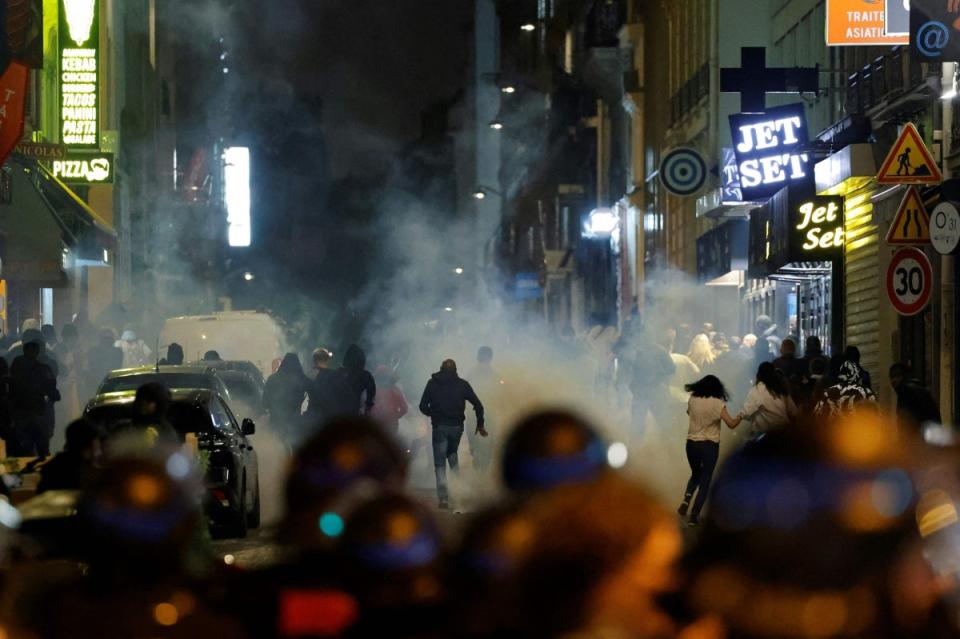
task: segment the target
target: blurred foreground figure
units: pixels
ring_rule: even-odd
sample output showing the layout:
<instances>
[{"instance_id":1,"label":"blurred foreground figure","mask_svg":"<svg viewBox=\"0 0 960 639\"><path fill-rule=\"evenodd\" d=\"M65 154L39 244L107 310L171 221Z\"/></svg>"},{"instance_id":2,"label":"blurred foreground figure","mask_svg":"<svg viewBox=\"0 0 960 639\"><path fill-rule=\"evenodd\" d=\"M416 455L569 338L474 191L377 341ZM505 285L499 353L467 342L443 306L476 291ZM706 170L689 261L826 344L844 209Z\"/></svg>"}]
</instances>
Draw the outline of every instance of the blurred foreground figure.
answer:
<instances>
[{"instance_id":1,"label":"blurred foreground figure","mask_svg":"<svg viewBox=\"0 0 960 639\"><path fill-rule=\"evenodd\" d=\"M105 468L81 502L80 519L84 553L89 566L88 574L78 583L64 584L61 590L48 598L37 634L42 637L195 637L214 636L245 637L247 633L230 619L212 613L189 585L190 547L197 538L201 518L198 481L187 458L179 452L163 460L134 457L116 459Z\"/></svg>"},{"instance_id":2,"label":"blurred foreground figure","mask_svg":"<svg viewBox=\"0 0 960 639\"><path fill-rule=\"evenodd\" d=\"M419 638L442 637L442 542L437 524L424 506L406 496L387 493L359 506L348 516L336 553L336 564L345 589L358 603L358 620L349 631L342 633L348 637L364 637Z\"/></svg>"},{"instance_id":3,"label":"blurred foreground figure","mask_svg":"<svg viewBox=\"0 0 960 639\"><path fill-rule=\"evenodd\" d=\"M675 623L656 601L677 587L676 561L681 553L682 541L673 518L646 492L620 475L608 474L592 482L558 487L530 500L523 510L523 519L514 524L515 543L523 548L519 562L515 623L520 627L516 635L528 638L585 637L631 637L648 638L677 636ZM528 535L535 535L535 543L522 543Z\"/></svg>"},{"instance_id":4,"label":"blurred foreground figure","mask_svg":"<svg viewBox=\"0 0 960 639\"><path fill-rule=\"evenodd\" d=\"M545 411L530 415L521 421L509 435L504 448L502 468L504 486L516 496L528 496L560 485L587 482L609 471L607 447L594 428L579 416L563 411Z\"/></svg>"},{"instance_id":5,"label":"blurred foreground figure","mask_svg":"<svg viewBox=\"0 0 960 639\"><path fill-rule=\"evenodd\" d=\"M356 620L356 605L352 597L344 594L333 561L333 550L344 530L346 512L364 497L382 490L401 490L407 478L407 458L396 442L376 423L361 417L348 417L329 422L299 449L292 460L286 486L286 516L281 525L280 538L287 552L280 564L271 568L237 576L228 586L222 608L240 618L252 635L259 638L272 637L336 636L342 629Z\"/></svg>"},{"instance_id":6,"label":"blurred foreground figure","mask_svg":"<svg viewBox=\"0 0 960 639\"><path fill-rule=\"evenodd\" d=\"M895 426L869 410L860 409L827 423L773 432L731 456L715 486L710 513L699 542L685 562L690 575L689 604L701 614L719 615L727 626L729 639L840 638L885 639L955 637L955 626L947 621L940 599L945 583L925 561L920 542L925 523L956 521L956 509L916 491L918 442L904 439Z\"/></svg>"},{"instance_id":7,"label":"blurred foreground figure","mask_svg":"<svg viewBox=\"0 0 960 639\"><path fill-rule=\"evenodd\" d=\"M431 418L434 465L439 505L443 510L449 508L449 496L446 475L447 463L455 474L459 468L458 451L464 428L466 402L470 403L475 411L477 422L476 433L484 438L488 435L484 427L484 407L469 383L458 376L456 362L451 359L443 361L439 372L434 374L426 385L419 406L422 413Z\"/></svg>"},{"instance_id":8,"label":"blurred foreground figure","mask_svg":"<svg viewBox=\"0 0 960 639\"><path fill-rule=\"evenodd\" d=\"M80 490L88 485L98 471L102 450L101 445L104 433L96 424L81 419L73 422L66 428L66 444L63 452L57 454L41 468L41 477L37 489L37 494L52 490Z\"/></svg>"}]
</instances>

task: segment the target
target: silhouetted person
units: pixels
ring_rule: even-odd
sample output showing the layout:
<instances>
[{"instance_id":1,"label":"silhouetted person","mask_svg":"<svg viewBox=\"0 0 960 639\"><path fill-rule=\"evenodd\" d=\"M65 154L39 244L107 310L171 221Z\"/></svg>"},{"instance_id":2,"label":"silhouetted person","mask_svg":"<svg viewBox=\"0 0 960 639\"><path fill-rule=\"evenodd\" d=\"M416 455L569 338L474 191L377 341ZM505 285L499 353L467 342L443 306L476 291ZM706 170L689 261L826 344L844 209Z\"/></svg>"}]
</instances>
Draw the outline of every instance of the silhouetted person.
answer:
<instances>
[{"instance_id":1,"label":"silhouetted person","mask_svg":"<svg viewBox=\"0 0 960 639\"><path fill-rule=\"evenodd\" d=\"M335 398L334 379L337 373L329 367L333 356L330 351L324 348L317 348L313 354L314 377L309 381L307 392L308 396L308 403L305 415L309 423L308 427L312 428L316 427L324 420L333 415L335 411Z\"/></svg>"},{"instance_id":2,"label":"silhouetted person","mask_svg":"<svg viewBox=\"0 0 960 639\"><path fill-rule=\"evenodd\" d=\"M891 384L897 394L897 415L901 423L913 429L920 430L927 423L942 424L942 419L939 407L932 395L920 382L914 379L910 379L908 366L902 363L897 363L890 367L889 375Z\"/></svg>"},{"instance_id":3,"label":"silhouetted person","mask_svg":"<svg viewBox=\"0 0 960 639\"><path fill-rule=\"evenodd\" d=\"M848 361L855 363L860 368L861 376L864 386L872 390L872 379L870 373L861 364L861 353L858 347L850 344L844 351L844 358Z\"/></svg>"},{"instance_id":4,"label":"silhouetted person","mask_svg":"<svg viewBox=\"0 0 960 639\"><path fill-rule=\"evenodd\" d=\"M11 392L13 403L13 445L7 453L11 456L49 456L49 441L53 431L48 431L48 416L49 406L60 399L53 370L46 364L40 361L41 343L35 340L24 344L23 355L16 358L11 366Z\"/></svg>"},{"instance_id":5,"label":"silhouetted person","mask_svg":"<svg viewBox=\"0 0 960 639\"><path fill-rule=\"evenodd\" d=\"M308 379L304 373L298 357L293 353L286 353L277 371L267 380L263 396L264 406L270 417L271 423L275 430L285 434L288 440L296 439L301 426L300 419L302 406L307 393Z\"/></svg>"},{"instance_id":6,"label":"silhouetted person","mask_svg":"<svg viewBox=\"0 0 960 639\"><path fill-rule=\"evenodd\" d=\"M214 362L223 361L218 351L214 350L209 350L204 354L203 359L204 362Z\"/></svg>"},{"instance_id":7,"label":"silhouetted person","mask_svg":"<svg viewBox=\"0 0 960 639\"><path fill-rule=\"evenodd\" d=\"M426 385L419 406L422 413L431 419L434 464L439 504L441 508L449 508L449 496L446 478L446 469L447 463L454 472L458 471L458 451L464 428L466 403L470 402L475 412L477 421L477 433L486 438L487 434L484 428L484 407L469 383L458 376L456 363L451 358L443 362L439 371L433 375Z\"/></svg>"},{"instance_id":8,"label":"silhouetted person","mask_svg":"<svg viewBox=\"0 0 960 639\"><path fill-rule=\"evenodd\" d=\"M366 356L364 352L359 346L352 344L348 348L344 356L341 367L337 370L333 385L332 414L324 417L328 419L334 417L364 415L368 414L374 405L377 390L375 380L370 372L366 370Z\"/></svg>"},{"instance_id":9,"label":"silhouetted person","mask_svg":"<svg viewBox=\"0 0 960 639\"><path fill-rule=\"evenodd\" d=\"M64 451L55 456L41 468L41 477L37 489L38 493L53 490L82 490L93 478L102 454L101 442L104 432L95 424L80 418L73 422L66 428L66 442Z\"/></svg>"},{"instance_id":10,"label":"silhouetted person","mask_svg":"<svg viewBox=\"0 0 960 639\"><path fill-rule=\"evenodd\" d=\"M167 356L159 362L160 365L179 366L183 364L185 357L183 347L177 343L171 343L167 349Z\"/></svg>"},{"instance_id":11,"label":"silhouetted person","mask_svg":"<svg viewBox=\"0 0 960 639\"><path fill-rule=\"evenodd\" d=\"M163 383L151 382L138 388L131 410L130 420L117 425L109 435L110 440L108 446L110 453L150 450L159 446L163 447L179 445L185 438L168 420L167 415L172 399L170 391Z\"/></svg>"}]
</instances>

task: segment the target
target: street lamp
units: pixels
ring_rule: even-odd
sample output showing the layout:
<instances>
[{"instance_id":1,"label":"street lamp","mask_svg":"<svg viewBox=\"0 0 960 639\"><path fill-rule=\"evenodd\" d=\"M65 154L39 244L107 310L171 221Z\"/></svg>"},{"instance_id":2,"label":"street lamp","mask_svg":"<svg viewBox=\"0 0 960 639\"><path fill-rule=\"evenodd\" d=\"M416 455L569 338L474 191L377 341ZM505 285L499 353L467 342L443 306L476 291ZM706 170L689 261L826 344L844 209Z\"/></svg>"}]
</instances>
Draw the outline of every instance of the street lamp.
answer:
<instances>
[{"instance_id":1,"label":"street lamp","mask_svg":"<svg viewBox=\"0 0 960 639\"><path fill-rule=\"evenodd\" d=\"M503 123L498 120L493 121L489 124L490 128L496 130L500 130L504 127Z\"/></svg>"},{"instance_id":2,"label":"street lamp","mask_svg":"<svg viewBox=\"0 0 960 639\"><path fill-rule=\"evenodd\" d=\"M592 211L589 215L584 227L583 236L591 238L602 238L612 236L619 227L619 217L616 212L609 208L599 208Z\"/></svg>"},{"instance_id":3,"label":"street lamp","mask_svg":"<svg viewBox=\"0 0 960 639\"><path fill-rule=\"evenodd\" d=\"M533 23L526 23L521 26L521 30L525 32L531 32L535 31L536 27Z\"/></svg>"},{"instance_id":4,"label":"street lamp","mask_svg":"<svg viewBox=\"0 0 960 639\"><path fill-rule=\"evenodd\" d=\"M479 200L483 200L490 194L498 196L502 198L503 194L499 191L495 189L483 185L479 185L472 195L475 199Z\"/></svg>"},{"instance_id":5,"label":"street lamp","mask_svg":"<svg viewBox=\"0 0 960 639\"><path fill-rule=\"evenodd\" d=\"M505 94L511 94L515 93L516 89L513 85L508 85L501 88L501 92Z\"/></svg>"},{"instance_id":6,"label":"street lamp","mask_svg":"<svg viewBox=\"0 0 960 639\"><path fill-rule=\"evenodd\" d=\"M248 271L243 274L243 279L248 282L252 282L255 278L254 274Z\"/></svg>"},{"instance_id":7,"label":"street lamp","mask_svg":"<svg viewBox=\"0 0 960 639\"><path fill-rule=\"evenodd\" d=\"M453 272L457 275L462 275L464 272L464 268L460 267L453 268Z\"/></svg>"}]
</instances>

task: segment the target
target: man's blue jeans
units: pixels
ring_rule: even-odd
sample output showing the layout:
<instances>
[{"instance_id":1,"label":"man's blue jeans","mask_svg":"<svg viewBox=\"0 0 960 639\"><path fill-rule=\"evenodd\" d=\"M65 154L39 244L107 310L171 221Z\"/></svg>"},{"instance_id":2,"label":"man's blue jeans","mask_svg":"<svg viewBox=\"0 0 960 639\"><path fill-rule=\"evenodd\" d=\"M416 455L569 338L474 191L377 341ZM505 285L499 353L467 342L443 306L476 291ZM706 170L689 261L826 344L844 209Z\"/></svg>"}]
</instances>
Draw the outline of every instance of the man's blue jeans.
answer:
<instances>
[{"instance_id":1,"label":"man's blue jeans","mask_svg":"<svg viewBox=\"0 0 960 639\"><path fill-rule=\"evenodd\" d=\"M433 426L432 435L433 451L438 497L441 503L447 503L449 494L447 486L446 467L447 463L455 474L458 470L458 450L464 430L463 424L456 424L446 425L438 424Z\"/></svg>"}]
</instances>

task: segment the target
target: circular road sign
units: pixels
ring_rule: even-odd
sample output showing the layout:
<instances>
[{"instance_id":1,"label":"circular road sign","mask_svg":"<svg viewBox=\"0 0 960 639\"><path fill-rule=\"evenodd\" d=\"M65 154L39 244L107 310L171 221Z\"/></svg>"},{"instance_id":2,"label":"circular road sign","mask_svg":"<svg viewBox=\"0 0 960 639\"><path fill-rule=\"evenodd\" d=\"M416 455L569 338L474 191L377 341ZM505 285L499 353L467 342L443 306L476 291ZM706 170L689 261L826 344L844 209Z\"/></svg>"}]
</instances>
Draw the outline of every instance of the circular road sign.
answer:
<instances>
[{"instance_id":1,"label":"circular road sign","mask_svg":"<svg viewBox=\"0 0 960 639\"><path fill-rule=\"evenodd\" d=\"M695 194L703 188L706 182L708 171L706 163L702 155L694 149L683 147L679 147L670 151L664 156L660 166L659 173L661 181L666 189L677 196L689 196Z\"/></svg>"},{"instance_id":2,"label":"circular road sign","mask_svg":"<svg viewBox=\"0 0 960 639\"><path fill-rule=\"evenodd\" d=\"M910 247L901 250L894 254L887 272L886 280L888 296L892 304L899 314L908 316L917 314L926 306L930 299L933 286L933 276L932 267L929 259L921 249Z\"/></svg>"},{"instance_id":3,"label":"circular road sign","mask_svg":"<svg viewBox=\"0 0 960 639\"><path fill-rule=\"evenodd\" d=\"M930 216L930 236L931 242L936 251L943 255L950 255L956 253L960 242L960 211L955 204L948 202L942 202L934 208Z\"/></svg>"}]
</instances>

